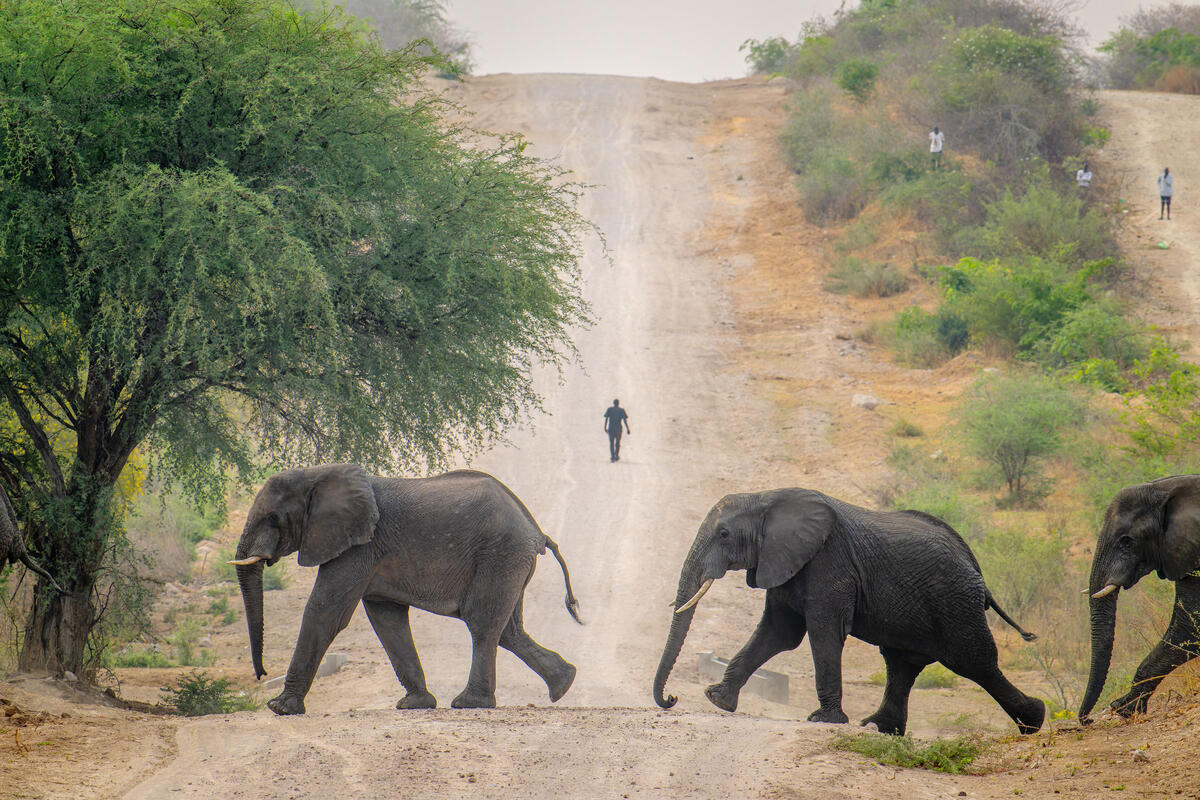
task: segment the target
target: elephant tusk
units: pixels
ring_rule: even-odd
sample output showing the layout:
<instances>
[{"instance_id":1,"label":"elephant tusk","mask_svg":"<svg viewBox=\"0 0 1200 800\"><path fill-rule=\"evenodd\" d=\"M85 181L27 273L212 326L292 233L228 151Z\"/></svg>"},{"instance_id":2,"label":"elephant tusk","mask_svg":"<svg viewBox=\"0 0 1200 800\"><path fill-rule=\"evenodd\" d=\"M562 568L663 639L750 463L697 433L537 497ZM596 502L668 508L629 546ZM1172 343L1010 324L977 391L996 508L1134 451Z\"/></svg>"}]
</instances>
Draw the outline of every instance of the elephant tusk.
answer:
<instances>
[{"instance_id":1,"label":"elephant tusk","mask_svg":"<svg viewBox=\"0 0 1200 800\"><path fill-rule=\"evenodd\" d=\"M227 562L229 565L244 566L251 565L263 560L263 556L251 556L247 558L238 560L231 560Z\"/></svg>"},{"instance_id":2,"label":"elephant tusk","mask_svg":"<svg viewBox=\"0 0 1200 800\"><path fill-rule=\"evenodd\" d=\"M675 610L676 615L696 605L706 592L708 591L715 580L713 577L704 582L700 588L693 597L684 604Z\"/></svg>"},{"instance_id":3,"label":"elephant tusk","mask_svg":"<svg viewBox=\"0 0 1200 800\"><path fill-rule=\"evenodd\" d=\"M1091 595L1092 599L1100 599L1114 592L1119 588L1117 584L1108 584L1102 589Z\"/></svg>"}]
</instances>

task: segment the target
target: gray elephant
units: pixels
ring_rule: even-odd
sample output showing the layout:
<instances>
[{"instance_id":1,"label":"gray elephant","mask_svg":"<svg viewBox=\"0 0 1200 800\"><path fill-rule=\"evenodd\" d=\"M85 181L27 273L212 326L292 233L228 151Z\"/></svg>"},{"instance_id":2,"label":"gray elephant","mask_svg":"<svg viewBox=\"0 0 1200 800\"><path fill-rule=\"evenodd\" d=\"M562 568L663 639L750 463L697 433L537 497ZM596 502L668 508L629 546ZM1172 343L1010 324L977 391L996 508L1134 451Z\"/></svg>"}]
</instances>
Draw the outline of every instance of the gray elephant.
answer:
<instances>
[{"instance_id":1,"label":"gray elephant","mask_svg":"<svg viewBox=\"0 0 1200 800\"><path fill-rule=\"evenodd\" d=\"M715 505L701 525L680 572L672 624L655 679L652 695L659 706L669 709L677 700L662 693L691 623L695 605L715 580L730 570L746 570L748 586L766 589L765 609L755 632L730 662L721 682L706 688L707 698L722 710L735 711L740 690L754 671L779 652L796 648L808 633L820 707L809 715L809 721L843 723L841 657L847 634L878 646L886 664L886 684L881 706L861 724L874 723L882 733L903 734L906 729L909 693L921 669L935 661L982 686L1014 720L1022 734L1038 731L1044 719L1044 704L1014 688L998 668L996 647L985 617L991 607L1029 641L1037 637L1021 630L996 604L967 545L948 524L920 511L875 512L805 489L782 489L757 493L728 495Z\"/></svg>"},{"instance_id":2,"label":"gray elephant","mask_svg":"<svg viewBox=\"0 0 1200 800\"><path fill-rule=\"evenodd\" d=\"M0 485L0 571L9 563L22 563L29 569L47 580L53 589L64 593L50 574L27 553L19 528L15 512L4 488Z\"/></svg>"},{"instance_id":3,"label":"gray elephant","mask_svg":"<svg viewBox=\"0 0 1200 800\"><path fill-rule=\"evenodd\" d=\"M1119 589L1128 589L1153 570L1161 577L1175 582L1176 598L1170 622L1161 639L1137 668L1130 691L1110 704L1123 717L1145 711L1149 696L1168 673L1200 652L1200 579L1195 573L1200 569L1200 474L1169 477L1121 489L1108 506L1095 549L1089 583L1091 643L1092 651L1089 678L1078 714L1085 722L1104 688L1112 654Z\"/></svg>"},{"instance_id":4,"label":"gray elephant","mask_svg":"<svg viewBox=\"0 0 1200 800\"><path fill-rule=\"evenodd\" d=\"M436 699L428 690L409 624L409 606L464 620L474 645L468 686L451 702L454 707L495 707L496 645L512 651L546 682L552 702L561 698L571 686L577 670L556 653L537 644L522 628L523 592L534 571L537 558L548 546L563 570L568 612L579 621L568 571L555 543L542 532L527 509L505 485L485 473L463 470L419 480L371 476L354 464L340 464L290 470L272 476L255 497L236 551L237 574L246 611L256 678L266 674L262 664L263 621L262 568L297 550L300 566L319 566L282 692L267 704L277 714L300 714L318 665L335 635L347 625L360 600L407 694L396 704L399 709L434 708Z\"/></svg>"}]
</instances>

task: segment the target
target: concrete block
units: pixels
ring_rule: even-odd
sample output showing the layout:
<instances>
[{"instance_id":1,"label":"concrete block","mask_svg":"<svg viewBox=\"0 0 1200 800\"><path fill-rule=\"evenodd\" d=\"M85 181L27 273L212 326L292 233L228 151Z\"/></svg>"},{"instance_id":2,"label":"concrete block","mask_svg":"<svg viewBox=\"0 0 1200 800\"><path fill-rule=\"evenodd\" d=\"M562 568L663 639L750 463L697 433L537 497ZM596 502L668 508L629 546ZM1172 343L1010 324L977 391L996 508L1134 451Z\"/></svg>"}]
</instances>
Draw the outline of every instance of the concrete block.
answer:
<instances>
[{"instance_id":1,"label":"concrete block","mask_svg":"<svg viewBox=\"0 0 1200 800\"><path fill-rule=\"evenodd\" d=\"M348 662L348 655L344 653L328 653L325 657L315 673L314 679L322 678L335 673ZM264 684L264 688L268 690L281 689L287 675L283 675L270 679Z\"/></svg>"},{"instance_id":2,"label":"concrete block","mask_svg":"<svg viewBox=\"0 0 1200 800\"><path fill-rule=\"evenodd\" d=\"M742 690L751 692L769 701L789 705L789 680L786 674L764 669L760 669L752 674ZM699 653L699 670L701 677L715 683L721 680L728 665L728 661L715 656L710 650Z\"/></svg>"}]
</instances>

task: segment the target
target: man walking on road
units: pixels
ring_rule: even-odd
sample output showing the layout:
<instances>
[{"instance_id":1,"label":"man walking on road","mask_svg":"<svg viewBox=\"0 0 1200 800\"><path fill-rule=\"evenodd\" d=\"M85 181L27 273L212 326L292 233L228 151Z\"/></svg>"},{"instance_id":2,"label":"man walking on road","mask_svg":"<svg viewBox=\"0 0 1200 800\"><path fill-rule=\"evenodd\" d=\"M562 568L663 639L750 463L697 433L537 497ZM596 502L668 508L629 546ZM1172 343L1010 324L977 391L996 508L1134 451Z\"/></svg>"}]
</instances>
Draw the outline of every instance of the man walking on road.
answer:
<instances>
[{"instance_id":1,"label":"man walking on road","mask_svg":"<svg viewBox=\"0 0 1200 800\"><path fill-rule=\"evenodd\" d=\"M620 407L619 399L613 399L613 405L604 412L605 421L604 428L609 437L610 447L610 461L615 462L619 460L620 443L622 435L622 422L626 432L631 433L628 423L628 416L625 410Z\"/></svg>"}]
</instances>

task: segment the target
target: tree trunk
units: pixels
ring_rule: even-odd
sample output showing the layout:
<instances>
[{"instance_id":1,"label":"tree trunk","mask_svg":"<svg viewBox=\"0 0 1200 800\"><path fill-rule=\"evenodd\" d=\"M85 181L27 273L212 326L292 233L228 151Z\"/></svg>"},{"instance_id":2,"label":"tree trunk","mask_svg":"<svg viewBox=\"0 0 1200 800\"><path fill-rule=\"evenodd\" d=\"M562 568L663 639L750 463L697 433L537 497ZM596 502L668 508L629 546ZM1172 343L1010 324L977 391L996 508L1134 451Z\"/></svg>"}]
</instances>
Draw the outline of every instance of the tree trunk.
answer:
<instances>
[{"instance_id":1,"label":"tree trunk","mask_svg":"<svg viewBox=\"0 0 1200 800\"><path fill-rule=\"evenodd\" d=\"M26 625L17 665L21 671L59 676L70 670L79 678L85 678L86 648L88 636L96 621L94 608L89 593L61 594L46 586L44 579L39 579L35 590L33 603Z\"/></svg>"}]
</instances>

